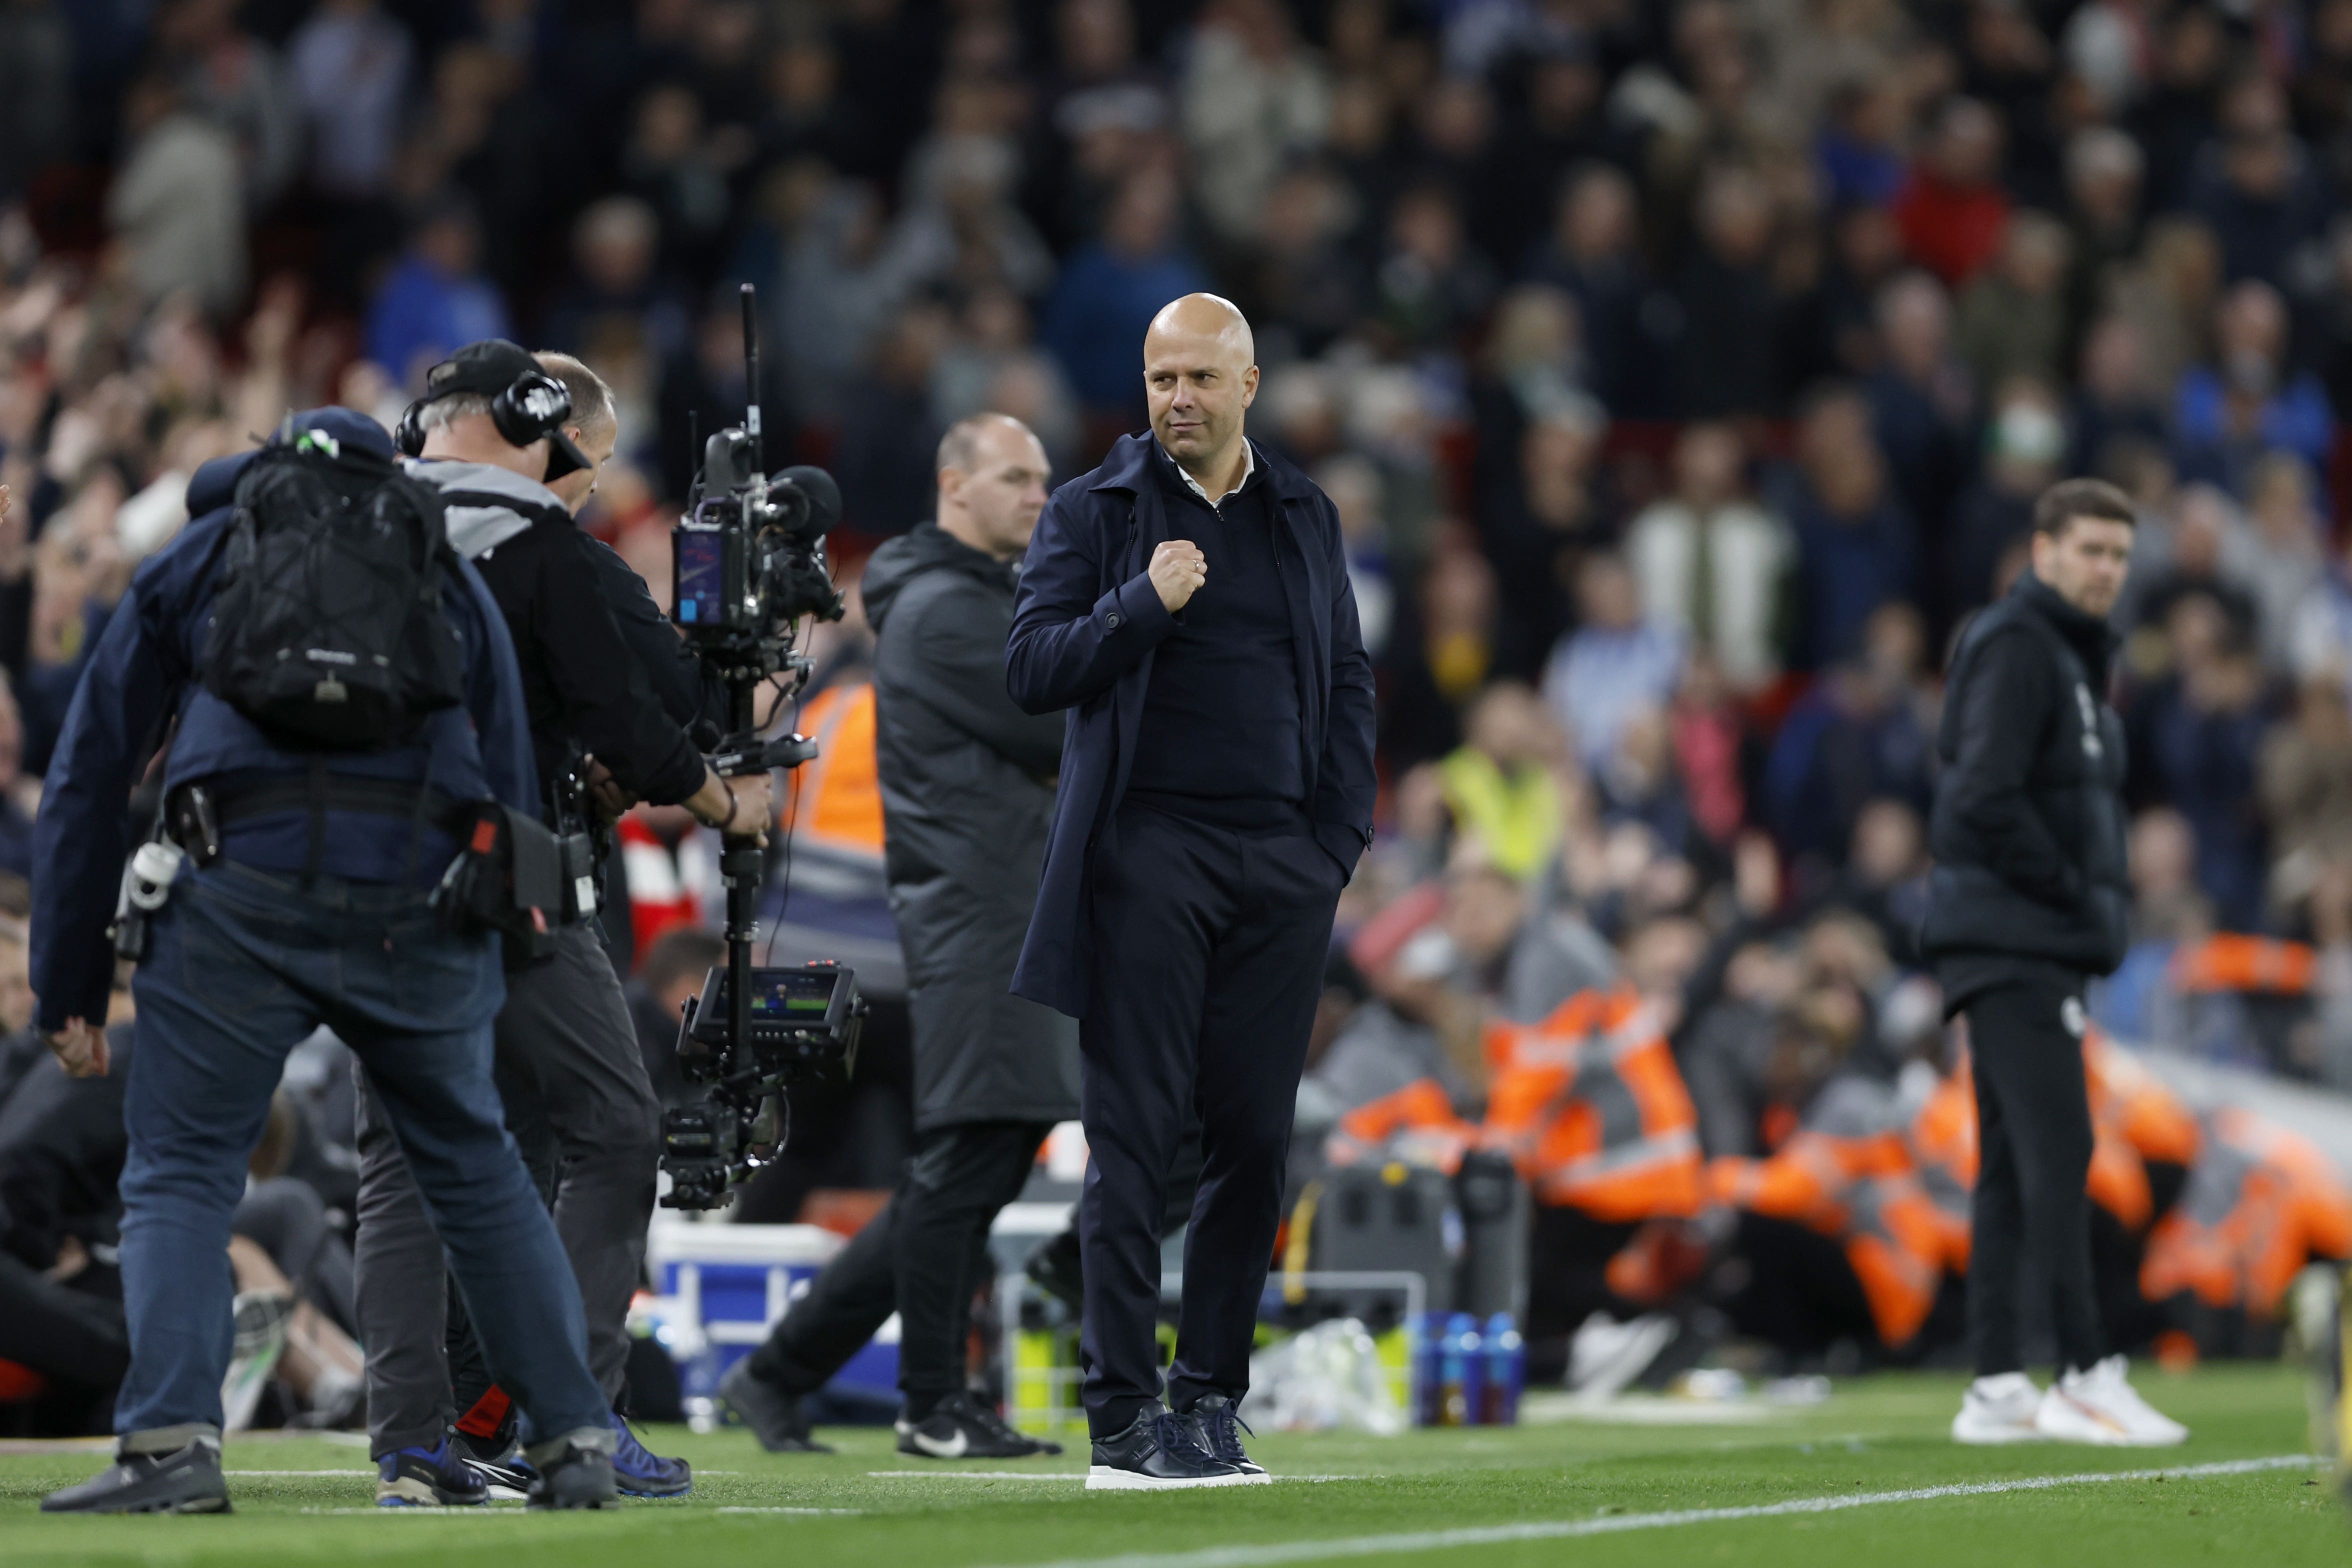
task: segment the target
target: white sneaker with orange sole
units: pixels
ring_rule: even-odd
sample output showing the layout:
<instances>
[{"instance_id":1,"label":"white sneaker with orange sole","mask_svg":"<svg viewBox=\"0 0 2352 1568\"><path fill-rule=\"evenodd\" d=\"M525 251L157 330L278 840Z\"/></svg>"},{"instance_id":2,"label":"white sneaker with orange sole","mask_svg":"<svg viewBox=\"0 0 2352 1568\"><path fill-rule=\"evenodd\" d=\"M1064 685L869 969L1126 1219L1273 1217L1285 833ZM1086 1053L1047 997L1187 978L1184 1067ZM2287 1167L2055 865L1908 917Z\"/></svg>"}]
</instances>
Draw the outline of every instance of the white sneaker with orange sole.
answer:
<instances>
[{"instance_id":1,"label":"white sneaker with orange sole","mask_svg":"<svg viewBox=\"0 0 2352 1568\"><path fill-rule=\"evenodd\" d=\"M2126 1359L2119 1354L2104 1359L2086 1371L2065 1371L2042 1395L2034 1421L2040 1435L2051 1440L2104 1446L2165 1447L2181 1444L2189 1436L2187 1427L2150 1407L2128 1382Z\"/></svg>"}]
</instances>

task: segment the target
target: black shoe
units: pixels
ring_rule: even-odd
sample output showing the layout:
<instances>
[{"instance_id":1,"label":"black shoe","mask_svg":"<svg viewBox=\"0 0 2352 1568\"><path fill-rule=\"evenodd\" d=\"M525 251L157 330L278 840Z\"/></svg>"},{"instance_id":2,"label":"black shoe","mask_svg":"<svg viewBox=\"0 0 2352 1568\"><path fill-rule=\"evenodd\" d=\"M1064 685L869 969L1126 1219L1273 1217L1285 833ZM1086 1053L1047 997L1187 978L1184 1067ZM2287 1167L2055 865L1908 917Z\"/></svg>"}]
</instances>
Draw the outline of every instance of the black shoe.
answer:
<instances>
[{"instance_id":1,"label":"black shoe","mask_svg":"<svg viewBox=\"0 0 2352 1568\"><path fill-rule=\"evenodd\" d=\"M220 1437L205 1432L173 1452L155 1454L118 1451L114 1464L89 1479L44 1497L39 1509L44 1512L131 1513L225 1513L231 1510L220 1462Z\"/></svg>"},{"instance_id":2,"label":"black shoe","mask_svg":"<svg viewBox=\"0 0 2352 1568\"><path fill-rule=\"evenodd\" d=\"M1065 1452L1062 1445L1048 1439L1034 1437L1011 1427L992 1405L976 1395L972 1400L972 1407L979 1421L991 1431L1016 1441L1032 1445L1034 1452L1045 1457L1058 1457Z\"/></svg>"},{"instance_id":3,"label":"black shoe","mask_svg":"<svg viewBox=\"0 0 2352 1568\"><path fill-rule=\"evenodd\" d=\"M1177 1415L1156 1402L1145 1406L1123 1433L1094 1440L1086 1489L1151 1489L1239 1485L1254 1479L1210 1453L1202 1445L1200 1427L1190 1415Z\"/></svg>"},{"instance_id":4,"label":"black shoe","mask_svg":"<svg viewBox=\"0 0 2352 1568\"><path fill-rule=\"evenodd\" d=\"M1023 1458L1060 1453L1059 1446L1044 1443L1013 1430L966 1392L960 1391L946 1397L919 1422L901 1419L897 1423L898 1452L908 1456L945 1459L977 1458L1002 1459Z\"/></svg>"},{"instance_id":5,"label":"black shoe","mask_svg":"<svg viewBox=\"0 0 2352 1568\"><path fill-rule=\"evenodd\" d=\"M1223 1394L1212 1394L1202 1396L1185 1415L1196 1422L1203 1447L1218 1459L1239 1469L1251 1482L1270 1480L1266 1471L1249 1458L1240 1442L1240 1433L1249 1428L1239 1419L1235 1405Z\"/></svg>"},{"instance_id":6,"label":"black shoe","mask_svg":"<svg viewBox=\"0 0 2352 1568\"><path fill-rule=\"evenodd\" d=\"M526 1500L531 1484L538 1479L538 1471L522 1454L519 1446L511 1442L501 1445L491 1439L478 1439L459 1432L449 1440L452 1458L463 1460L485 1479L488 1497L492 1500Z\"/></svg>"},{"instance_id":7,"label":"black shoe","mask_svg":"<svg viewBox=\"0 0 2352 1568\"><path fill-rule=\"evenodd\" d=\"M489 1500L489 1479L471 1463L461 1437L446 1433L442 1443L431 1447L415 1445L380 1457L376 1506L387 1508L482 1505Z\"/></svg>"},{"instance_id":8,"label":"black shoe","mask_svg":"<svg viewBox=\"0 0 2352 1568\"><path fill-rule=\"evenodd\" d=\"M812 1427L803 1413L799 1396L777 1388L753 1374L748 1359L737 1363L721 1379L716 1392L732 1415L749 1427L764 1450L779 1453L833 1453L835 1449L814 1439Z\"/></svg>"},{"instance_id":9,"label":"black shoe","mask_svg":"<svg viewBox=\"0 0 2352 1568\"><path fill-rule=\"evenodd\" d=\"M533 1462L538 1473L529 1487L525 1506L533 1510L598 1509L615 1504L616 1488L612 1456L601 1448L585 1448L567 1441L559 1453Z\"/></svg>"},{"instance_id":10,"label":"black shoe","mask_svg":"<svg viewBox=\"0 0 2352 1568\"><path fill-rule=\"evenodd\" d=\"M1061 1300L1074 1311L1083 1310L1083 1279L1080 1247L1075 1228L1055 1236L1032 1255L1025 1268L1025 1274L1039 1289Z\"/></svg>"}]
</instances>

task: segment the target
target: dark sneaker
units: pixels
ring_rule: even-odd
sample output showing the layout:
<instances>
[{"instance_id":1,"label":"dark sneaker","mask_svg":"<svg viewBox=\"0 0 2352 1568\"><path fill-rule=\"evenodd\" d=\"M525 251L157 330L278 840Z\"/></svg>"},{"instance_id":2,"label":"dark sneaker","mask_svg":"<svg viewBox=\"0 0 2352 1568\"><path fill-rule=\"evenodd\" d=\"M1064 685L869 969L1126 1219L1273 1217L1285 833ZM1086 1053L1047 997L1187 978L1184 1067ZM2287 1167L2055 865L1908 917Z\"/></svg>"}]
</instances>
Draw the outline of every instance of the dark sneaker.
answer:
<instances>
[{"instance_id":1,"label":"dark sneaker","mask_svg":"<svg viewBox=\"0 0 2352 1568\"><path fill-rule=\"evenodd\" d=\"M1212 1394L1202 1396L1186 1414L1199 1426L1202 1446L1216 1458L1237 1468L1251 1482L1270 1480L1266 1471L1249 1458L1240 1442L1240 1433L1250 1429L1238 1416L1236 1406L1223 1394Z\"/></svg>"},{"instance_id":2,"label":"dark sneaker","mask_svg":"<svg viewBox=\"0 0 2352 1568\"><path fill-rule=\"evenodd\" d=\"M908 1456L944 1459L977 1458L1002 1459L1031 1458L1061 1451L1057 1446L1042 1443L1013 1430L983 1407L969 1392L960 1391L945 1398L918 1423L902 1418L897 1423L898 1452Z\"/></svg>"},{"instance_id":3,"label":"dark sneaker","mask_svg":"<svg viewBox=\"0 0 2352 1568\"><path fill-rule=\"evenodd\" d=\"M632 1497L662 1499L687 1496L692 1489L691 1467L686 1460L657 1456L646 1449L622 1417L616 1414L611 1419L616 1443L611 1458L614 1483L620 1492Z\"/></svg>"},{"instance_id":4,"label":"dark sneaker","mask_svg":"<svg viewBox=\"0 0 2352 1568\"><path fill-rule=\"evenodd\" d=\"M587 1447L567 1440L555 1454L544 1454L531 1466L535 1473L527 1492L526 1508L535 1510L599 1509L614 1504L617 1489L613 1457L599 1447Z\"/></svg>"},{"instance_id":5,"label":"dark sneaker","mask_svg":"<svg viewBox=\"0 0 2352 1568\"><path fill-rule=\"evenodd\" d=\"M89 1479L44 1497L40 1506L43 1512L131 1513L225 1513L231 1510L220 1463L220 1436L208 1431L191 1437L184 1446L165 1453L131 1452L118 1448L115 1463Z\"/></svg>"},{"instance_id":6,"label":"dark sneaker","mask_svg":"<svg viewBox=\"0 0 2352 1568\"><path fill-rule=\"evenodd\" d=\"M1239 1485L1253 1479L1213 1455L1202 1444L1200 1426L1190 1416L1176 1415L1156 1402L1145 1406L1123 1433L1094 1440L1086 1489L1154 1489Z\"/></svg>"},{"instance_id":7,"label":"dark sneaker","mask_svg":"<svg viewBox=\"0 0 2352 1568\"><path fill-rule=\"evenodd\" d=\"M489 1499L488 1479L470 1463L459 1438L446 1435L435 1447L409 1447L380 1457L376 1503L382 1508L454 1506L479 1506Z\"/></svg>"},{"instance_id":8,"label":"dark sneaker","mask_svg":"<svg viewBox=\"0 0 2352 1568\"><path fill-rule=\"evenodd\" d=\"M716 1393L730 1411L749 1428L764 1450L778 1453L832 1453L834 1448L814 1440L811 1425L802 1412L799 1396L778 1388L755 1375L748 1359L740 1361L722 1376Z\"/></svg>"},{"instance_id":9,"label":"dark sneaker","mask_svg":"<svg viewBox=\"0 0 2352 1568\"><path fill-rule=\"evenodd\" d=\"M501 1446L490 1440L474 1438L461 1432L451 1437L451 1455L462 1459L484 1479L489 1500L512 1501L527 1500L530 1485L538 1479L538 1471L522 1454L519 1444L509 1442Z\"/></svg>"},{"instance_id":10,"label":"dark sneaker","mask_svg":"<svg viewBox=\"0 0 2352 1568\"><path fill-rule=\"evenodd\" d=\"M980 1422L992 1432L1017 1441L1033 1445L1036 1453L1048 1457L1058 1457L1065 1451L1061 1444L1019 1432L1003 1420L993 1406L975 1396L972 1402L974 1411Z\"/></svg>"}]
</instances>

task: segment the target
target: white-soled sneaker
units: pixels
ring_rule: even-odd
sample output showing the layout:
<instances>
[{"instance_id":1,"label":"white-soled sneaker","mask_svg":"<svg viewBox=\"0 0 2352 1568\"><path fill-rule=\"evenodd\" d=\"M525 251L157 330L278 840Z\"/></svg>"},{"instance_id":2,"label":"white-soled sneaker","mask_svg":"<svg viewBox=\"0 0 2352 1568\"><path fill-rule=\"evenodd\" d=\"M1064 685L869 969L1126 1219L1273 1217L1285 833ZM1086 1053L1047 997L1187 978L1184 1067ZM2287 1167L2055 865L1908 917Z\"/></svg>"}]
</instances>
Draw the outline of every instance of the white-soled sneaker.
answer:
<instances>
[{"instance_id":1,"label":"white-soled sneaker","mask_svg":"<svg viewBox=\"0 0 2352 1568\"><path fill-rule=\"evenodd\" d=\"M1966 1391L1961 1410L1954 1416L1951 1430L1955 1441L1969 1445L1999 1445L2043 1440L2046 1436L2038 1426L2037 1415L2044 1396L2025 1373L2020 1372L1977 1378Z\"/></svg>"},{"instance_id":2,"label":"white-soled sneaker","mask_svg":"<svg viewBox=\"0 0 2352 1568\"><path fill-rule=\"evenodd\" d=\"M2105 1446L2167 1447L2183 1443L2189 1435L2187 1427L2150 1407L2129 1384L2127 1358L2116 1353L2101 1361L2086 1371L2063 1373L2042 1397L2035 1423L2042 1435L2054 1440Z\"/></svg>"}]
</instances>

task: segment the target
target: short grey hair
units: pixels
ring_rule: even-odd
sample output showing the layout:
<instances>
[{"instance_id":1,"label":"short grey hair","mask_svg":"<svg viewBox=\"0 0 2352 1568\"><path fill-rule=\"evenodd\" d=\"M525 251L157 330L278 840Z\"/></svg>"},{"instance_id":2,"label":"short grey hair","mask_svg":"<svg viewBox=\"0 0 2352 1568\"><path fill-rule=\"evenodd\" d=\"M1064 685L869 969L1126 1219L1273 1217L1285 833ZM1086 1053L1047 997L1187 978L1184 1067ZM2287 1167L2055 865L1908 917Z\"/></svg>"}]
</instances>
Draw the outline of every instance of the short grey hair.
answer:
<instances>
[{"instance_id":1,"label":"short grey hair","mask_svg":"<svg viewBox=\"0 0 2352 1568\"><path fill-rule=\"evenodd\" d=\"M491 398L486 395L472 393L458 393L426 403L418 413L419 426L427 433L451 428L461 420L491 413Z\"/></svg>"},{"instance_id":2,"label":"short grey hair","mask_svg":"<svg viewBox=\"0 0 2352 1568\"><path fill-rule=\"evenodd\" d=\"M1035 433L1024 423L1013 416L993 412L983 412L964 416L950 426L938 444L934 465L935 475L950 468L970 473L978 462L980 434L990 426L1009 426L1035 440Z\"/></svg>"},{"instance_id":3,"label":"short grey hair","mask_svg":"<svg viewBox=\"0 0 2352 1568\"><path fill-rule=\"evenodd\" d=\"M533 355L542 370L563 384L572 406L569 423L583 431L617 422L615 400L611 387L594 370L574 356L553 351L540 351Z\"/></svg>"}]
</instances>

